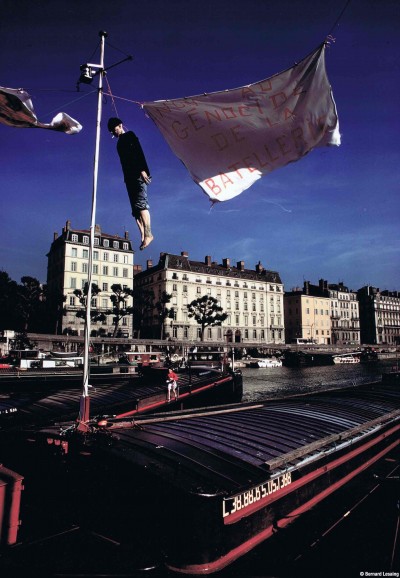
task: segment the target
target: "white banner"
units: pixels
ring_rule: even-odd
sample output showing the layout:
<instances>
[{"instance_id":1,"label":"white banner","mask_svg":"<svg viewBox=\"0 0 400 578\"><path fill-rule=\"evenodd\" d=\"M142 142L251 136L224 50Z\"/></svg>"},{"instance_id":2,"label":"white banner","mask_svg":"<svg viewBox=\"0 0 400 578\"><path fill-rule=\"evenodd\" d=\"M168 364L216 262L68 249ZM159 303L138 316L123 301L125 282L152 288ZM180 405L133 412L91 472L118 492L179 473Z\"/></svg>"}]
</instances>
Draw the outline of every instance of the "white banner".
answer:
<instances>
[{"instance_id":1,"label":"white banner","mask_svg":"<svg viewBox=\"0 0 400 578\"><path fill-rule=\"evenodd\" d=\"M144 103L144 109L153 120L178 158L185 164L194 181L200 185L212 202L228 200L238 195L265 174L301 158L317 146L340 145L339 125L336 108L325 68L325 44L293 67L269 78L240 88L185 98Z\"/></svg>"},{"instance_id":2,"label":"white banner","mask_svg":"<svg viewBox=\"0 0 400 578\"><path fill-rule=\"evenodd\" d=\"M43 123L39 122L34 111L30 97L25 90L0 87L0 122L9 126L20 128L41 128L59 131L68 134L77 134L82 128L81 124L63 112L59 113L52 119L51 123Z\"/></svg>"}]
</instances>

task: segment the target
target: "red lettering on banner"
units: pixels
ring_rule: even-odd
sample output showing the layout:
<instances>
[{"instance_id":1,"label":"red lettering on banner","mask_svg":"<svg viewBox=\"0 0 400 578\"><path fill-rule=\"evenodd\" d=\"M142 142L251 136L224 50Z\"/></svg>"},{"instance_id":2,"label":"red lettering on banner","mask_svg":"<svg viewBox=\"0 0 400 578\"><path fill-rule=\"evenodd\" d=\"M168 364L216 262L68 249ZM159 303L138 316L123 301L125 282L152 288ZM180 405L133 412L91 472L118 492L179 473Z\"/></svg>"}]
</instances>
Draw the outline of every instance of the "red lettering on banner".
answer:
<instances>
[{"instance_id":1,"label":"red lettering on banner","mask_svg":"<svg viewBox=\"0 0 400 578\"><path fill-rule=\"evenodd\" d=\"M228 147L229 143L227 137L222 133L217 133L213 135L211 135L211 137L216 145L217 146L217 150L221 151Z\"/></svg>"},{"instance_id":2,"label":"red lettering on banner","mask_svg":"<svg viewBox=\"0 0 400 578\"><path fill-rule=\"evenodd\" d=\"M244 105L240 106L239 107L238 109L240 117L241 116L251 116L251 110L248 106ZM248 112L248 114L245 113Z\"/></svg>"},{"instance_id":3,"label":"red lettering on banner","mask_svg":"<svg viewBox=\"0 0 400 578\"><path fill-rule=\"evenodd\" d=\"M221 187L216 184L214 180L210 178L211 179L206 179L204 182L206 186L210 189L213 194L217 196L217 195L221 193L222 191Z\"/></svg>"},{"instance_id":4,"label":"red lettering on banner","mask_svg":"<svg viewBox=\"0 0 400 578\"><path fill-rule=\"evenodd\" d=\"M285 121L295 116L293 112L287 107L286 107L283 113L284 119Z\"/></svg>"},{"instance_id":5,"label":"red lettering on banner","mask_svg":"<svg viewBox=\"0 0 400 578\"><path fill-rule=\"evenodd\" d=\"M232 134L234 138L235 142L239 142L245 140L245 137L243 136L239 137L241 136L236 132L239 131L241 127L240 125L235 125L237 126L231 127L230 131Z\"/></svg>"},{"instance_id":6,"label":"red lettering on banner","mask_svg":"<svg viewBox=\"0 0 400 578\"><path fill-rule=\"evenodd\" d=\"M279 106L281 105L288 100L285 93L283 92L279 92L269 97L269 98L272 102L275 110Z\"/></svg>"},{"instance_id":7,"label":"red lettering on banner","mask_svg":"<svg viewBox=\"0 0 400 578\"><path fill-rule=\"evenodd\" d=\"M270 151L268 146L266 145L264 145L264 149L266 152L270 162L273 162L279 159L279 157L278 156L274 157L272 155L271 151Z\"/></svg>"},{"instance_id":8,"label":"red lettering on banner","mask_svg":"<svg viewBox=\"0 0 400 578\"><path fill-rule=\"evenodd\" d=\"M211 111L205 110L204 113L209 125L212 123L212 119L219 121L221 121L221 117L218 110Z\"/></svg>"},{"instance_id":9,"label":"red lettering on banner","mask_svg":"<svg viewBox=\"0 0 400 578\"><path fill-rule=\"evenodd\" d=\"M297 127L291 131L292 138L295 146L297 150L302 151L307 147L306 141L305 141L302 127Z\"/></svg>"},{"instance_id":10,"label":"red lettering on banner","mask_svg":"<svg viewBox=\"0 0 400 578\"><path fill-rule=\"evenodd\" d=\"M238 162L232 165L228 166L228 170L229 169L236 171L236 172L239 177L239 178L243 178L240 172L240 168L241 164L242 163Z\"/></svg>"},{"instance_id":11,"label":"red lettering on banner","mask_svg":"<svg viewBox=\"0 0 400 578\"><path fill-rule=\"evenodd\" d=\"M229 177L229 176L224 173L220 173L221 181L224 187L225 188L226 188L228 184L234 184L234 182Z\"/></svg>"},{"instance_id":12,"label":"red lettering on banner","mask_svg":"<svg viewBox=\"0 0 400 578\"><path fill-rule=\"evenodd\" d=\"M232 106L227 108L223 108L222 111L224 115L227 120L235 118L237 118L237 116ZM231 116L228 115L231 114Z\"/></svg>"},{"instance_id":13,"label":"red lettering on banner","mask_svg":"<svg viewBox=\"0 0 400 578\"><path fill-rule=\"evenodd\" d=\"M188 130L186 127L182 127L181 123L178 121L174 121L171 126L175 133L177 137L183 140L187 138L188 136ZM182 132L177 132L180 131Z\"/></svg>"},{"instance_id":14,"label":"red lettering on banner","mask_svg":"<svg viewBox=\"0 0 400 578\"><path fill-rule=\"evenodd\" d=\"M201 122L197 117L198 113L197 111L193 111L195 112L190 111L189 113L188 111L188 117L190 120L192 124L192 125L196 131L201 129L205 127L205 125L203 124L197 124Z\"/></svg>"},{"instance_id":15,"label":"red lettering on banner","mask_svg":"<svg viewBox=\"0 0 400 578\"><path fill-rule=\"evenodd\" d=\"M246 168L251 172L255 172L257 169L252 165L254 165L254 161L252 162L250 162L251 157L245 157L243 160L244 164L245 162ZM257 159L255 152L254 155Z\"/></svg>"},{"instance_id":16,"label":"red lettering on banner","mask_svg":"<svg viewBox=\"0 0 400 578\"><path fill-rule=\"evenodd\" d=\"M272 90L272 83L270 79L268 79L266 80L256 84L259 86L262 93L268 92Z\"/></svg>"},{"instance_id":17,"label":"red lettering on banner","mask_svg":"<svg viewBox=\"0 0 400 578\"><path fill-rule=\"evenodd\" d=\"M268 161L263 162L258 155L259 154L254 153L254 157L255 157L258 163L258 164L261 168L270 165L270 162Z\"/></svg>"},{"instance_id":18,"label":"red lettering on banner","mask_svg":"<svg viewBox=\"0 0 400 578\"><path fill-rule=\"evenodd\" d=\"M291 151L291 149L287 144L285 141L286 139L286 135L282 135L282 136L275 139L278 145L279 149L283 156L284 155L285 155Z\"/></svg>"}]
</instances>

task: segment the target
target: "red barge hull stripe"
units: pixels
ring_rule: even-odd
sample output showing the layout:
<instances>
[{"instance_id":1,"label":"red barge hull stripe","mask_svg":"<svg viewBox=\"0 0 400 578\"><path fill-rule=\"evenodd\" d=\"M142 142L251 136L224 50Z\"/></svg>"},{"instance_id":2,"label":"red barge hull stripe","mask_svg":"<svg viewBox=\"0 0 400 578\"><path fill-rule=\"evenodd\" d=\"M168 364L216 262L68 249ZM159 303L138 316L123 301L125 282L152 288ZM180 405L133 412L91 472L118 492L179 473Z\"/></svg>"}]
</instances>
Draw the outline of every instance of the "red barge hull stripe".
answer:
<instances>
[{"instance_id":1,"label":"red barge hull stripe","mask_svg":"<svg viewBox=\"0 0 400 578\"><path fill-rule=\"evenodd\" d=\"M180 394L177 400L172 401L180 401L204 391L213 388L231 380L232 378L228 377L195 389L192 391ZM133 410L119 414L115 417L118 419L131 416L140 413L144 410L148 410L158 408L168 404L166 400L162 400L153 404L145 405L141 406L141 409L137 408Z\"/></svg>"},{"instance_id":2,"label":"red barge hull stripe","mask_svg":"<svg viewBox=\"0 0 400 578\"><path fill-rule=\"evenodd\" d=\"M400 429L400 424L399 424L359 447L326 465L315 470L303 477L293 482L281 490L275 493L271 496L268 496L258 502L254 505L249 507L245 510L241 510L224 519L224 523L227 525L234 523L241 519L250 515L262 508L292 492L308 484L327 472L331 471L346 462L366 451L387 437L388 437Z\"/></svg>"},{"instance_id":3,"label":"red barge hull stripe","mask_svg":"<svg viewBox=\"0 0 400 578\"><path fill-rule=\"evenodd\" d=\"M247 553L267 539L271 537L276 531L271 524L258 534L247 540L240 545L221 557L217 560L204 564L197 564L178 567L167 564L167 567L175 572L187 574L209 574L221 570L239 558ZM281 529L293 522L293 518L302 514L310 509L335 491L342 487L356 476L365 470L388 453L400 443L399 439L395 441L354 470L335 483L331 485L324 490L317 494L310 500L292 511L279 522L279 528ZM369 447L374 444L365 444ZM341 458L341 462L346 461ZM399 428L392 428L394 430Z\"/></svg>"}]
</instances>

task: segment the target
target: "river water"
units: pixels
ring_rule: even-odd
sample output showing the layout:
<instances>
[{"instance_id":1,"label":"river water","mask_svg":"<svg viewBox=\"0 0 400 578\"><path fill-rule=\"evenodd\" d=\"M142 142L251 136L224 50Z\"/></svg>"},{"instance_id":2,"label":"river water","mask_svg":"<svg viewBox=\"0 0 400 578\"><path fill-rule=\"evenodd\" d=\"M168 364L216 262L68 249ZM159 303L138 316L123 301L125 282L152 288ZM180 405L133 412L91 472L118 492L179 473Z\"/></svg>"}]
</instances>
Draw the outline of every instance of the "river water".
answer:
<instances>
[{"instance_id":1,"label":"river water","mask_svg":"<svg viewBox=\"0 0 400 578\"><path fill-rule=\"evenodd\" d=\"M383 372L389 371L395 364L395 360L384 360L376 362L351 364L304 367L250 368L243 368L243 402L259 402L271 398L284 397L288 395L309 393L329 389L362 384L373 381L380 381Z\"/></svg>"}]
</instances>

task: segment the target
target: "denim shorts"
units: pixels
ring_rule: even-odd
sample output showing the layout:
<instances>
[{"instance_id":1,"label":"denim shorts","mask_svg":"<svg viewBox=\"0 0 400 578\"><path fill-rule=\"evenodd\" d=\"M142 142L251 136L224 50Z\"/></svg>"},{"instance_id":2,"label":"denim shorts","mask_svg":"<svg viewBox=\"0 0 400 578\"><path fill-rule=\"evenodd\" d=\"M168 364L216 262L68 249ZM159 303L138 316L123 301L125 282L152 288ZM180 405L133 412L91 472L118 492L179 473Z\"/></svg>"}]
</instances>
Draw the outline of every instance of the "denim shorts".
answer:
<instances>
[{"instance_id":1,"label":"denim shorts","mask_svg":"<svg viewBox=\"0 0 400 578\"><path fill-rule=\"evenodd\" d=\"M125 182L131 205L132 210L132 214L135 218L139 216L141 211L145 210L150 208L147 197L147 185L144 181L142 177L136 179L132 179Z\"/></svg>"}]
</instances>

